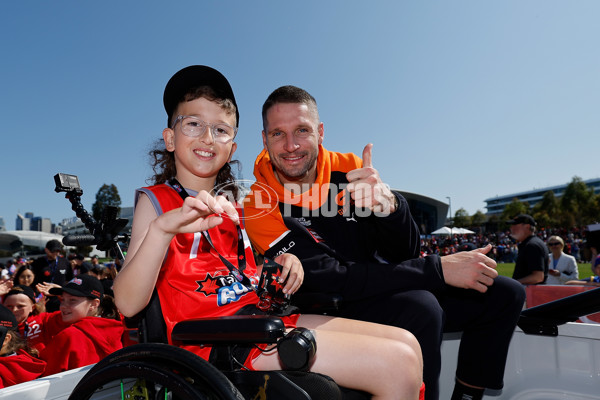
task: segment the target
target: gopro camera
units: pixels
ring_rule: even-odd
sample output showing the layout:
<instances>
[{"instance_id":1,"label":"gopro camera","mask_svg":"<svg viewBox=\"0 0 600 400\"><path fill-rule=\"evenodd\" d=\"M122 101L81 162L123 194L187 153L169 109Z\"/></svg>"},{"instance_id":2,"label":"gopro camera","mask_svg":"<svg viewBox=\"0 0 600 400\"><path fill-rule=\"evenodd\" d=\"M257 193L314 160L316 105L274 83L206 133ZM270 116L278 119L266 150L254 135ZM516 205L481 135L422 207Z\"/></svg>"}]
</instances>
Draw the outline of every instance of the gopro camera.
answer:
<instances>
[{"instance_id":1,"label":"gopro camera","mask_svg":"<svg viewBox=\"0 0 600 400\"><path fill-rule=\"evenodd\" d=\"M59 173L54 176L56 188L55 186L55 192L72 192L80 196L83 192L80 186L78 178L76 175L65 174L63 173Z\"/></svg>"}]
</instances>

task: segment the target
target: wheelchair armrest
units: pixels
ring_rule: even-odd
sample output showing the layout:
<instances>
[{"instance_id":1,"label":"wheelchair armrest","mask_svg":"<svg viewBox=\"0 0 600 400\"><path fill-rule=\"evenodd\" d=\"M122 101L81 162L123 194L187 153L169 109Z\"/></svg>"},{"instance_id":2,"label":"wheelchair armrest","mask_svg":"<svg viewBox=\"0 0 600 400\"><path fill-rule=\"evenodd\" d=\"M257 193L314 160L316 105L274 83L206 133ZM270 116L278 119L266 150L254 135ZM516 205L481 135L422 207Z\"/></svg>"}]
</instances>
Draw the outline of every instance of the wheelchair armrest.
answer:
<instances>
[{"instance_id":1,"label":"wheelchair armrest","mask_svg":"<svg viewBox=\"0 0 600 400\"><path fill-rule=\"evenodd\" d=\"M278 339L284 336L285 332L285 325L279 317L264 315L235 315L231 316L208 318L202 318L182 321L175 325L171 334L172 340L190 344L207 344L228 343L232 344L247 343L276 343Z\"/></svg>"}]
</instances>

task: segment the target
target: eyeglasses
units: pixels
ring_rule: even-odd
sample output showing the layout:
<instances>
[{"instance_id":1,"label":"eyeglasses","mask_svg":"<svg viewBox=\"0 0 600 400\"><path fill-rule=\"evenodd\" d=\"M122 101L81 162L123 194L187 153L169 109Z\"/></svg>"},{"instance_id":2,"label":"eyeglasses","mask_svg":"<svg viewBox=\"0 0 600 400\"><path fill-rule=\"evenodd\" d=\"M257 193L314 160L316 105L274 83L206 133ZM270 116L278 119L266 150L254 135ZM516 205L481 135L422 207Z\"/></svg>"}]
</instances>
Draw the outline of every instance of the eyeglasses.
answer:
<instances>
[{"instance_id":1,"label":"eyeglasses","mask_svg":"<svg viewBox=\"0 0 600 400\"><path fill-rule=\"evenodd\" d=\"M559 242L551 242L553 243L548 243L548 245L552 247L554 246L561 245L561 243Z\"/></svg>"},{"instance_id":2,"label":"eyeglasses","mask_svg":"<svg viewBox=\"0 0 600 400\"><path fill-rule=\"evenodd\" d=\"M214 141L219 143L226 144L234 140L237 133L237 128L224 123L210 124L194 116L179 115L174 121L171 127L174 130L177 123L181 121L181 129L183 134L189 137L198 137L204 135L208 126L210 128L211 136Z\"/></svg>"}]
</instances>

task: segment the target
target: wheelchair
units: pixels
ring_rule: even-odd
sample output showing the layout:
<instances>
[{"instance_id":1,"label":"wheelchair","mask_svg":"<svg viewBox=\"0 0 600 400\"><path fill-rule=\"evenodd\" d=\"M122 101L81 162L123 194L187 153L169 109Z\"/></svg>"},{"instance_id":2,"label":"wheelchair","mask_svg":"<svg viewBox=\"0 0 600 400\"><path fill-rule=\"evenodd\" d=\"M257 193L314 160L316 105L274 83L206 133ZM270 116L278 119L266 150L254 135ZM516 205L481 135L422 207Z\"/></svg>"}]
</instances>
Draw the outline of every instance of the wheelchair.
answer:
<instances>
[{"instance_id":1,"label":"wheelchair","mask_svg":"<svg viewBox=\"0 0 600 400\"><path fill-rule=\"evenodd\" d=\"M281 345L286 338L285 326L279 317L268 315L240 315L182 321L174 327L171 336L173 343L212 346L210 360L206 361L189 351L167 343L167 334L158 296L155 290L148 305L137 316L126 320L126 326L137 333L138 344L128 346L111 354L92 367L78 383L70 395L68 400L107 399L138 400L195 400L199 399L216 400L262 400L273 399L306 400L361 400L370 398L370 394L340 387L328 376L304 371L293 365L288 370L272 371L249 371L236 360L234 352L241 347L259 344ZM55 177L56 192L66 192L65 196L72 204L72 208L92 234L63 238L64 245L84 245L95 244L99 250L112 250L120 257L124 257L118 242L127 239L118 234L128 221L116 217L118 211L113 207L107 207L103 212L101 221L96 222L82 206L80 199L82 192L77 177L58 173ZM296 359L298 354L301 361L298 365L306 365L304 346L296 341L290 341L285 348ZM329 302L334 308L338 299L327 300L317 295L317 303ZM305 305L312 301L306 297L301 301Z\"/></svg>"}]
</instances>

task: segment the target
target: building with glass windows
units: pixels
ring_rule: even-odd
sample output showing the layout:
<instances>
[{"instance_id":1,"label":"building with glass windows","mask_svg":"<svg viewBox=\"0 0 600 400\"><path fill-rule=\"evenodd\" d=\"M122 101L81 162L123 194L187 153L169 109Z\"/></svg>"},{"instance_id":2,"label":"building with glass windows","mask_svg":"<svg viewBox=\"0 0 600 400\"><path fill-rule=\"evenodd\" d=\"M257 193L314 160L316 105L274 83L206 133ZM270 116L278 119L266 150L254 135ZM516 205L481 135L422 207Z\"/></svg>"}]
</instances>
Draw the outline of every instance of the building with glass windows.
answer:
<instances>
[{"instance_id":1,"label":"building with glass windows","mask_svg":"<svg viewBox=\"0 0 600 400\"><path fill-rule=\"evenodd\" d=\"M516 198L522 202L527 202L531 208L532 207L542 200L543 197L546 192L550 191L554 192L555 197L559 198L563 195L565 190L570 182L565 184L537 189L523 192L489 198L485 200L487 211L486 215L490 216L502 214L504 208ZM600 178L596 178L583 181L587 186L593 189L595 194L600 193Z\"/></svg>"},{"instance_id":2,"label":"building with glass windows","mask_svg":"<svg viewBox=\"0 0 600 400\"><path fill-rule=\"evenodd\" d=\"M445 225L447 222L447 217L449 208L449 204L440 201L423 195L397 190L406 199L413 218L417 224L422 235L423 234L429 234Z\"/></svg>"}]
</instances>

